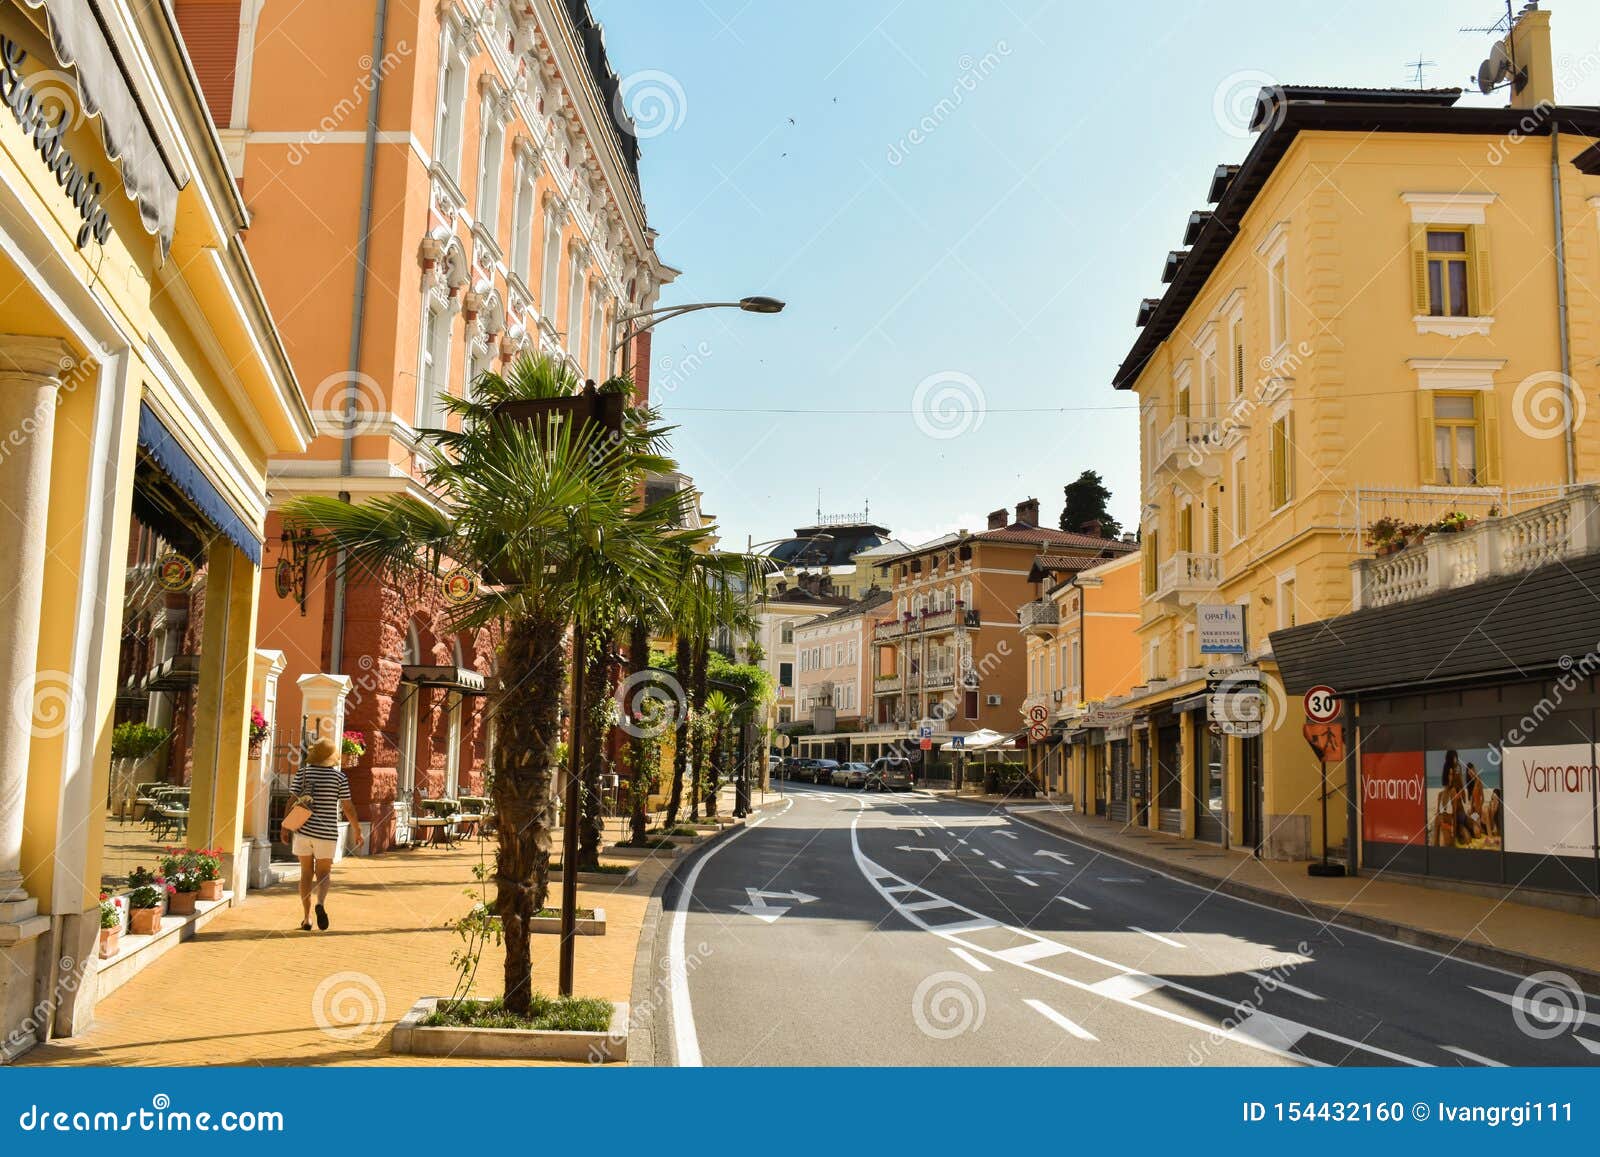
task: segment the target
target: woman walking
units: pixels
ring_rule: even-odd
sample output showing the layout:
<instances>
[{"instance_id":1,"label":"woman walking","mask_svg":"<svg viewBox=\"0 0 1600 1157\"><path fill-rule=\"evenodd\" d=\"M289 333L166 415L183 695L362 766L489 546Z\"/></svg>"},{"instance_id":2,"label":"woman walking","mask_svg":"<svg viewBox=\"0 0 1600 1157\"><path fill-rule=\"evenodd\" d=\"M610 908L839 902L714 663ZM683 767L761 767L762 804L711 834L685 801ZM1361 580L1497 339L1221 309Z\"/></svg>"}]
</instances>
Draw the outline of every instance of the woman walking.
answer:
<instances>
[{"instance_id":1,"label":"woman walking","mask_svg":"<svg viewBox=\"0 0 1600 1157\"><path fill-rule=\"evenodd\" d=\"M299 891L303 909L302 931L310 931L315 888L315 915L318 928L325 931L329 926L326 904L330 887L332 865L339 836L338 824L341 811L350 825L352 848L359 848L363 840L347 777L338 763L339 747L332 739L318 738L311 745L306 762L293 776L290 789L292 795L310 807L311 815L292 835L292 852L298 858L301 870Z\"/></svg>"}]
</instances>

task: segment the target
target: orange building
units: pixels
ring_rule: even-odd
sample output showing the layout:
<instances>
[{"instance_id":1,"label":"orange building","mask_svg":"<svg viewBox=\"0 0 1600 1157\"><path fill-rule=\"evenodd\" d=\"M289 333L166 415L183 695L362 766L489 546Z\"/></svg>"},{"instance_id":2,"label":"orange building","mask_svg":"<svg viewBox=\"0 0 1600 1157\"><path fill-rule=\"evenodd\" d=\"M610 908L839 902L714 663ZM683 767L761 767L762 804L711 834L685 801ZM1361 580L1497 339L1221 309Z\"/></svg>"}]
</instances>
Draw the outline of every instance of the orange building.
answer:
<instances>
[{"instance_id":1,"label":"orange building","mask_svg":"<svg viewBox=\"0 0 1600 1157\"><path fill-rule=\"evenodd\" d=\"M176 16L251 217L248 246L319 428L309 453L270 462L272 509L297 496L427 495L420 478L432 452L418 430L447 424L442 400L524 353L544 351L598 381L625 364L648 392L648 334L618 353L618 317L653 306L660 288L676 275L655 254L638 185L638 145L605 54L601 30L581 0L399 0L265 6L261 0L173 0ZM344 726L365 733L366 748L350 778L375 851L408 839L410 817L419 800L480 792L493 758L493 726L484 707L496 664L487 636L449 630L443 596L430 582L398 584L358 573L341 578L311 573L273 513L263 574L260 645L285 653L279 774L298 742L299 676L322 671L351 677Z\"/></svg>"}]
</instances>

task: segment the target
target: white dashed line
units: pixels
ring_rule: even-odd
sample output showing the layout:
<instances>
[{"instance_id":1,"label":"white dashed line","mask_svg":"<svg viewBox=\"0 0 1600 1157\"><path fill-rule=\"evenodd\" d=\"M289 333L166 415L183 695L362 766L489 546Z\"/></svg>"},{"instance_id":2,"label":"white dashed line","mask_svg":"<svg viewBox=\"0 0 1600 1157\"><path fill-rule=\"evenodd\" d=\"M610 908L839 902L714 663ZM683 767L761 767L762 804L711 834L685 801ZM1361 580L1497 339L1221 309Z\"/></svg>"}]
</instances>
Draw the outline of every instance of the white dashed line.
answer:
<instances>
[{"instance_id":1,"label":"white dashed line","mask_svg":"<svg viewBox=\"0 0 1600 1157\"><path fill-rule=\"evenodd\" d=\"M1081 910L1091 910L1089 906L1067 896L1059 895L1053 898L1058 901L1069 905Z\"/></svg>"},{"instance_id":2,"label":"white dashed line","mask_svg":"<svg viewBox=\"0 0 1600 1157\"><path fill-rule=\"evenodd\" d=\"M1034 881L1023 875L1018 874L1014 877L1020 882L1031 887L1038 887L1039 885Z\"/></svg>"},{"instance_id":3,"label":"white dashed line","mask_svg":"<svg viewBox=\"0 0 1600 1157\"><path fill-rule=\"evenodd\" d=\"M1029 1007L1076 1038L1091 1042L1099 1040L1093 1034L1043 1002L1035 999L1028 999L1023 1002Z\"/></svg>"},{"instance_id":4,"label":"white dashed line","mask_svg":"<svg viewBox=\"0 0 1600 1157\"><path fill-rule=\"evenodd\" d=\"M1171 947L1182 949L1187 946L1170 938L1138 926L1130 925L1128 927L1132 930Z\"/></svg>"},{"instance_id":5,"label":"white dashed line","mask_svg":"<svg viewBox=\"0 0 1600 1157\"><path fill-rule=\"evenodd\" d=\"M1269 992L1275 989L1282 989L1313 1001L1322 1001L1326 998L1277 978L1267 973L1247 970L1246 974L1266 986Z\"/></svg>"},{"instance_id":6,"label":"white dashed line","mask_svg":"<svg viewBox=\"0 0 1600 1157\"><path fill-rule=\"evenodd\" d=\"M1465 1059L1486 1067L1507 1067L1506 1065L1460 1047L1447 1045L1441 1046L1443 1050Z\"/></svg>"},{"instance_id":7,"label":"white dashed line","mask_svg":"<svg viewBox=\"0 0 1600 1157\"><path fill-rule=\"evenodd\" d=\"M975 970L986 973L993 971L992 967L965 950L957 946L951 945L949 951Z\"/></svg>"}]
</instances>

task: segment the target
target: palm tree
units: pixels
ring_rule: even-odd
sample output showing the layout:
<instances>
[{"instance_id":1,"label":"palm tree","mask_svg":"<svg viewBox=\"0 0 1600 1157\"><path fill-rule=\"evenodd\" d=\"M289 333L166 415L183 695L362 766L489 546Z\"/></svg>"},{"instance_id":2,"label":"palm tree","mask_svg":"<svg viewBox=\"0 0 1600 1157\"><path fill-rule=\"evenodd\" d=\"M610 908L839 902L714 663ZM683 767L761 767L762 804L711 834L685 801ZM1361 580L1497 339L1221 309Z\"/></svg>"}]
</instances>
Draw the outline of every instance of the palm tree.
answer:
<instances>
[{"instance_id":1,"label":"palm tree","mask_svg":"<svg viewBox=\"0 0 1600 1157\"><path fill-rule=\"evenodd\" d=\"M662 612L675 579L676 540L712 531L682 531L683 514L696 497L689 489L642 507L638 499L645 473L672 468L663 452L665 431L651 410L633 410L620 436L591 425L536 426L503 418L496 407L505 402L555 399L576 393L580 383L569 370L542 356L520 359L504 375L486 374L477 379L470 399L448 399L461 428L422 432L441 451L425 475L433 499L392 495L354 505L325 497L299 498L285 508L289 525L314 532L314 551L322 560L343 555L354 565L393 576L435 576L456 568L478 579L473 595L450 611L451 629L503 628L498 723L500 765L492 787L497 816L496 902L505 938L505 1005L514 1013L527 1013L531 998L530 921L547 900L554 796L569 630L579 637L607 620L615 589L652 593Z\"/></svg>"},{"instance_id":2,"label":"palm tree","mask_svg":"<svg viewBox=\"0 0 1600 1157\"><path fill-rule=\"evenodd\" d=\"M702 786L708 816L716 816L716 796L726 770L726 751L730 727L738 711L738 704L722 690L712 690L706 695L703 708L706 718L710 752L709 767Z\"/></svg>"}]
</instances>

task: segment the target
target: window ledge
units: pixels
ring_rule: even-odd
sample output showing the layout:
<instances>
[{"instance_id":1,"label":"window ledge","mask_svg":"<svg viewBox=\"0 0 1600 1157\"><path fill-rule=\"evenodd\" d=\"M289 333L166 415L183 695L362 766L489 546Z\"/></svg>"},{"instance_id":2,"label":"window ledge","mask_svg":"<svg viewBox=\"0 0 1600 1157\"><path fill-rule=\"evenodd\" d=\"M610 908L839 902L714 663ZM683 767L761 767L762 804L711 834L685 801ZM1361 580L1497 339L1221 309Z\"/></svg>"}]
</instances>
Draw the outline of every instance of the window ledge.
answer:
<instances>
[{"instance_id":1,"label":"window ledge","mask_svg":"<svg viewBox=\"0 0 1600 1157\"><path fill-rule=\"evenodd\" d=\"M1475 334L1488 335L1494 321L1494 317L1442 317L1427 315L1414 316L1414 320L1419 335L1433 333L1451 337L1460 337Z\"/></svg>"}]
</instances>

